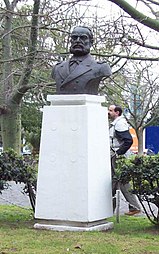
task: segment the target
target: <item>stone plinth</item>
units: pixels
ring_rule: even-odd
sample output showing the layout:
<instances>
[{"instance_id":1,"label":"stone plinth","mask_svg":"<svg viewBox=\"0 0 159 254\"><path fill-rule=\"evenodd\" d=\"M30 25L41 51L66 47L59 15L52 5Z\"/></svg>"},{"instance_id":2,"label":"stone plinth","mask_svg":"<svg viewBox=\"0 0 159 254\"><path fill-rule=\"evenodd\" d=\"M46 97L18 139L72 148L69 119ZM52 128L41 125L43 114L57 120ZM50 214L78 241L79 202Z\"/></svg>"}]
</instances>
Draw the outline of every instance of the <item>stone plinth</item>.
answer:
<instances>
[{"instance_id":1,"label":"stone plinth","mask_svg":"<svg viewBox=\"0 0 159 254\"><path fill-rule=\"evenodd\" d=\"M113 215L112 208L111 177L110 160L109 139L107 113L107 109L101 106L101 102L105 101L104 97L92 95L51 95L47 97L51 104L50 106L45 106L43 110L43 117L39 164L35 218L39 219L39 223L35 224L34 228L43 228L55 230L87 230L101 230L112 227L112 223L106 223L105 219Z\"/></svg>"}]
</instances>

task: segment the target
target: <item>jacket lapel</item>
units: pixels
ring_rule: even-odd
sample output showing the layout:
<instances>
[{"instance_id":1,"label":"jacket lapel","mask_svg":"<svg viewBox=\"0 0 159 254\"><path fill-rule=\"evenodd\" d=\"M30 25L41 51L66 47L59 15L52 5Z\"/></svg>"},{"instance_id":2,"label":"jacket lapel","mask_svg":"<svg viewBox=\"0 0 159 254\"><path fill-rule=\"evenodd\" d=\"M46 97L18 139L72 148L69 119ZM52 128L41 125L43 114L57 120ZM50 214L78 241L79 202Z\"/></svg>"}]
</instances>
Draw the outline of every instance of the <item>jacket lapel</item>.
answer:
<instances>
[{"instance_id":1,"label":"jacket lapel","mask_svg":"<svg viewBox=\"0 0 159 254\"><path fill-rule=\"evenodd\" d=\"M62 84L60 85L62 86L67 83L88 72L91 70L92 70L91 63L92 59L91 56L88 56L87 58L83 60L80 64L80 66L77 66L74 70L73 72L69 73L69 74ZM68 67L69 69L69 65L68 63Z\"/></svg>"},{"instance_id":2,"label":"jacket lapel","mask_svg":"<svg viewBox=\"0 0 159 254\"><path fill-rule=\"evenodd\" d=\"M69 76L70 73L69 70L69 61L65 61L67 62L62 62L59 67L58 70L59 75L63 81L64 80Z\"/></svg>"}]
</instances>

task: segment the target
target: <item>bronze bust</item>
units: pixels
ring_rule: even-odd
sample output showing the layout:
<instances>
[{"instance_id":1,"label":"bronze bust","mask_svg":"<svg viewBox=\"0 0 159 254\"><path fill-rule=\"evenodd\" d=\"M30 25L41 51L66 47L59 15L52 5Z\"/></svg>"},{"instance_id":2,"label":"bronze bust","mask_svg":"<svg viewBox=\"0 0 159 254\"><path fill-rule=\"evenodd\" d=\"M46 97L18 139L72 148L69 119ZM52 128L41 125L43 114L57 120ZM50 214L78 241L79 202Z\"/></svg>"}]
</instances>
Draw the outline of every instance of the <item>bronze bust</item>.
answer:
<instances>
[{"instance_id":1,"label":"bronze bust","mask_svg":"<svg viewBox=\"0 0 159 254\"><path fill-rule=\"evenodd\" d=\"M79 26L74 28L71 34L71 40L70 53L74 55L69 60L60 62L55 65L52 71L52 77L56 83L56 94L92 94L97 95L98 93L99 84L103 77L107 77L111 75L111 70L108 64L104 62L97 62L90 54L90 49L92 45L93 41L93 35L91 31L88 27Z\"/></svg>"}]
</instances>

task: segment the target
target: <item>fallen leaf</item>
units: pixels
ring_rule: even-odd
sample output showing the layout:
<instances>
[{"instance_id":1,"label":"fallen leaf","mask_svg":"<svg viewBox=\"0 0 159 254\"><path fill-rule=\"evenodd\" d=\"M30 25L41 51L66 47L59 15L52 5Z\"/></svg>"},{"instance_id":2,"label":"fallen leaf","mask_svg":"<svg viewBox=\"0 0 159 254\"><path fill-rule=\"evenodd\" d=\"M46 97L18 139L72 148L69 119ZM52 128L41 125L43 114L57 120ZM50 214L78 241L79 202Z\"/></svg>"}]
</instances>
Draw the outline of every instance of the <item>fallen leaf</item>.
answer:
<instances>
[{"instance_id":1,"label":"fallen leaf","mask_svg":"<svg viewBox=\"0 0 159 254\"><path fill-rule=\"evenodd\" d=\"M80 249L83 247L79 244L77 245L73 248Z\"/></svg>"}]
</instances>

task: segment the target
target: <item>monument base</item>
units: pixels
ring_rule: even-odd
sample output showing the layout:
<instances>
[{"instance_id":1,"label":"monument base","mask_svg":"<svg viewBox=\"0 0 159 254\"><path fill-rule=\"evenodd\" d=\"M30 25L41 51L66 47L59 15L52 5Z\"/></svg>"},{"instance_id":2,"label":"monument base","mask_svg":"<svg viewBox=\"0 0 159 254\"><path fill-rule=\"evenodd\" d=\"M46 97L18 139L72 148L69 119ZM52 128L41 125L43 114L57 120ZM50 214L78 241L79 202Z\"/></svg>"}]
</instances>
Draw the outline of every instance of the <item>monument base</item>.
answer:
<instances>
[{"instance_id":1,"label":"monument base","mask_svg":"<svg viewBox=\"0 0 159 254\"><path fill-rule=\"evenodd\" d=\"M101 106L101 103L105 101L104 97L92 95L85 95L56 95L48 96L48 100L52 104L49 106L45 106L43 110L42 137L41 138L38 175L35 213L36 223L34 228L41 229L47 229L61 231L89 231L98 230L100 231L109 229L113 227L113 223L108 223L106 219L113 216L112 201L112 193L109 136L108 121L107 117L108 113L106 108Z\"/></svg>"},{"instance_id":2,"label":"monument base","mask_svg":"<svg viewBox=\"0 0 159 254\"><path fill-rule=\"evenodd\" d=\"M113 222L106 222L105 220L94 222L82 223L84 222L79 223L81 222L73 223L75 222L69 222L69 223L65 221L55 222L57 221L48 221L40 220L41 223L35 223L34 228L42 230L42 229L46 230L61 231L105 231L109 230L113 228Z\"/></svg>"}]
</instances>

